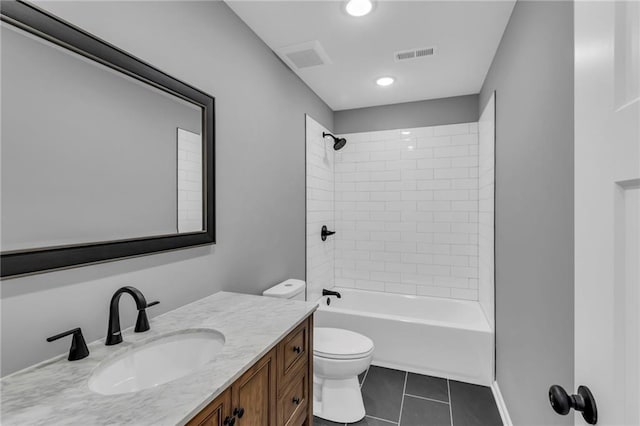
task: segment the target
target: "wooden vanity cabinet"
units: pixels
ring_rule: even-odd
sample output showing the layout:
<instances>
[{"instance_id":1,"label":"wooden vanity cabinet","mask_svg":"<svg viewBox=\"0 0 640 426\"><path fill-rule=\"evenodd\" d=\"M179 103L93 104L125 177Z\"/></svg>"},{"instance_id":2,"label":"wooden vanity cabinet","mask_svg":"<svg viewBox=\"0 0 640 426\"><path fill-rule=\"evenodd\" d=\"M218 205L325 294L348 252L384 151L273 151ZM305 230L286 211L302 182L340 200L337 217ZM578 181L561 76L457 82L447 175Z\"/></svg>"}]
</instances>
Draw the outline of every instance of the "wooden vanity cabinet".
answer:
<instances>
[{"instance_id":1,"label":"wooden vanity cabinet","mask_svg":"<svg viewBox=\"0 0 640 426\"><path fill-rule=\"evenodd\" d=\"M231 386L232 412L231 414L237 418L234 426L268 426L275 425L276 413L275 399L274 396L276 392L276 350L272 350L254 365Z\"/></svg>"},{"instance_id":2,"label":"wooden vanity cabinet","mask_svg":"<svg viewBox=\"0 0 640 426\"><path fill-rule=\"evenodd\" d=\"M313 349L313 316L309 316L284 338L268 353L252 366L224 392L186 424L189 426L311 426L313 421L312 409L313 375Z\"/></svg>"},{"instance_id":3,"label":"wooden vanity cabinet","mask_svg":"<svg viewBox=\"0 0 640 426\"><path fill-rule=\"evenodd\" d=\"M228 426L230 416L228 415L231 410L231 390L227 389L204 409L188 422L188 426Z\"/></svg>"}]
</instances>

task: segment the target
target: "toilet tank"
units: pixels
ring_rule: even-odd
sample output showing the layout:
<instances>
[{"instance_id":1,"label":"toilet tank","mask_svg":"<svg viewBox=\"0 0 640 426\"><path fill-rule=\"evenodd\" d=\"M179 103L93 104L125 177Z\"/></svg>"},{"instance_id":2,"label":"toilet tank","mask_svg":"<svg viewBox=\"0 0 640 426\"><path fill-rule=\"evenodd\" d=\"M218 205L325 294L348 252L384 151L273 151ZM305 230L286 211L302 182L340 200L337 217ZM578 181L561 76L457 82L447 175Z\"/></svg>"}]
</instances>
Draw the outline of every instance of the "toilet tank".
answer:
<instances>
[{"instance_id":1,"label":"toilet tank","mask_svg":"<svg viewBox=\"0 0 640 426\"><path fill-rule=\"evenodd\" d=\"M263 296L279 298L283 298L297 300L305 300L305 281L296 279L288 279L268 289L263 292Z\"/></svg>"}]
</instances>

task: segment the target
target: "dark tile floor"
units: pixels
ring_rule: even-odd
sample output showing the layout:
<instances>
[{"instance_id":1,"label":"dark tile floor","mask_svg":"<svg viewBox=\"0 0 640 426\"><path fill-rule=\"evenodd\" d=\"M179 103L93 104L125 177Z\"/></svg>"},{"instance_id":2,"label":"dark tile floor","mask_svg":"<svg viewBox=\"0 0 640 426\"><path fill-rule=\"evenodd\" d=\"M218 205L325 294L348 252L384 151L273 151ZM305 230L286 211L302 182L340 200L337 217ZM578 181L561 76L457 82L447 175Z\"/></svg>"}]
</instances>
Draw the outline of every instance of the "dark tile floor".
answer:
<instances>
[{"instance_id":1,"label":"dark tile floor","mask_svg":"<svg viewBox=\"0 0 640 426\"><path fill-rule=\"evenodd\" d=\"M351 425L364 426L501 426L502 422L490 388L461 382L417 374L375 366L371 366L368 371L359 376L367 416L359 422ZM314 426L336 426L341 424L331 422L315 417Z\"/></svg>"}]
</instances>

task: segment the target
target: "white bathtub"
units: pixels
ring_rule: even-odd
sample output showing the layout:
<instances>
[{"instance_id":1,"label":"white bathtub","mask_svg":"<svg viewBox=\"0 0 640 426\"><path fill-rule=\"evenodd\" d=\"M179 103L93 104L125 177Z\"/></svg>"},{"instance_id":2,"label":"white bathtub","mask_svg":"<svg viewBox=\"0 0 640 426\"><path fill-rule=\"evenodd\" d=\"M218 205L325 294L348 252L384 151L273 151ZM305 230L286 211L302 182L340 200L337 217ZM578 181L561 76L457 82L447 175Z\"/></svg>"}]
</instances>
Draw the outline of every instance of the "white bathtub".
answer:
<instances>
[{"instance_id":1,"label":"white bathtub","mask_svg":"<svg viewBox=\"0 0 640 426\"><path fill-rule=\"evenodd\" d=\"M319 300L320 306L315 315L315 326L336 327L356 331L371 338L375 345L373 364L393 368L489 386L493 383L493 365L494 343L493 333L478 302L429 297L392 294L340 288L333 288L341 293L342 299L331 297L330 305L326 304L327 296Z\"/></svg>"}]
</instances>

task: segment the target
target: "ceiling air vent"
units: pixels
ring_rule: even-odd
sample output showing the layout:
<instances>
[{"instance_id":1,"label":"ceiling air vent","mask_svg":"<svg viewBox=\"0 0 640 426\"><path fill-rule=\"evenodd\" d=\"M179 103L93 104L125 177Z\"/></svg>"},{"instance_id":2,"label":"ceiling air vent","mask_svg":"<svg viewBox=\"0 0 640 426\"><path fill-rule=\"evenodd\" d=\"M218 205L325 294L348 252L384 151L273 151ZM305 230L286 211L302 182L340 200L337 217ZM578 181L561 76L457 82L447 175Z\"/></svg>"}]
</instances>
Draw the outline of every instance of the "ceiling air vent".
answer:
<instances>
[{"instance_id":1,"label":"ceiling air vent","mask_svg":"<svg viewBox=\"0 0 640 426\"><path fill-rule=\"evenodd\" d=\"M284 47L276 50L279 55L292 69L296 70L323 65L331 63L330 59L319 42L317 41L313 41L305 43L299 44Z\"/></svg>"},{"instance_id":2,"label":"ceiling air vent","mask_svg":"<svg viewBox=\"0 0 640 426\"><path fill-rule=\"evenodd\" d=\"M396 62L408 60L413 60L431 56L435 54L436 47L422 47L424 48L419 48L408 50L403 51L395 52L394 57Z\"/></svg>"}]
</instances>

